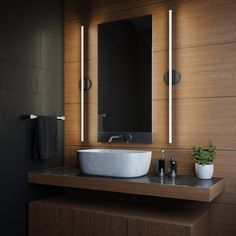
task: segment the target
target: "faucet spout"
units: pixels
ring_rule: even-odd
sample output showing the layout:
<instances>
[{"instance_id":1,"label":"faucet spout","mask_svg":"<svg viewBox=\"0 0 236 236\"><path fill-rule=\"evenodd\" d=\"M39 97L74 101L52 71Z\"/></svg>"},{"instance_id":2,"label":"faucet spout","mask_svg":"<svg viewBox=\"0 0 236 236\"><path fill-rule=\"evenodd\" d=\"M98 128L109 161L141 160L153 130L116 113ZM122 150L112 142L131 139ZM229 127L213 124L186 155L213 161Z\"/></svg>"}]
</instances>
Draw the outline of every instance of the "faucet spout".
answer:
<instances>
[{"instance_id":1,"label":"faucet spout","mask_svg":"<svg viewBox=\"0 0 236 236\"><path fill-rule=\"evenodd\" d=\"M113 142L114 139L118 139L122 138L122 135L113 135L115 136L111 136L108 141L109 143Z\"/></svg>"}]
</instances>

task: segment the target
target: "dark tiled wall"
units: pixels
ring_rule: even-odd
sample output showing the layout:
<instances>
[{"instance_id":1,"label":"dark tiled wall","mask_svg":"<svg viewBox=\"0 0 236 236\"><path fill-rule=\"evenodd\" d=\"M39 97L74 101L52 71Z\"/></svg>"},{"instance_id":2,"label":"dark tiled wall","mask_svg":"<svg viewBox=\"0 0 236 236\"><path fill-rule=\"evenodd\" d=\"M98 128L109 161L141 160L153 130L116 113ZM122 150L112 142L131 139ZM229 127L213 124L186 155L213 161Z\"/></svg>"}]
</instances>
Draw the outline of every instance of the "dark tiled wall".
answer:
<instances>
[{"instance_id":1,"label":"dark tiled wall","mask_svg":"<svg viewBox=\"0 0 236 236\"><path fill-rule=\"evenodd\" d=\"M46 161L35 161L31 159L33 131L35 121L23 118L22 116L27 114L58 115L64 115L63 106L63 0L50 0L52 1L41 0L31 1L27 0L25 1L9 1L1 4L0 13L0 29L1 33L0 40L0 186L1 190L0 199L0 235L15 236L20 236L27 235L27 203L31 196L39 195L48 192L43 189L28 186L27 181L27 170L46 168L63 165L63 121L58 121L58 154L57 158Z\"/></svg>"}]
</instances>

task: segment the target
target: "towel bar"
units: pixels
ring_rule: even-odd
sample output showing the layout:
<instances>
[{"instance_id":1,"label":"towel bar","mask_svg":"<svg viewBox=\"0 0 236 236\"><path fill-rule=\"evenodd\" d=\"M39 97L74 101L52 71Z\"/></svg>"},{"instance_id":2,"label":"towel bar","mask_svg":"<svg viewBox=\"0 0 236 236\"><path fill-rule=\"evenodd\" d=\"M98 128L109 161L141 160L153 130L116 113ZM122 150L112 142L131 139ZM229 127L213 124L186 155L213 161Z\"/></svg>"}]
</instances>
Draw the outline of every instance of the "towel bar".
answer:
<instances>
[{"instance_id":1,"label":"towel bar","mask_svg":"<svg viewBox=\"0 0 236 236\"><path fill-rule=\"evenodd\" d=\"M36 115L30 114L29 117L31 119L36 119L38 117ZM65 120L65 116L61 116L56 118L59 120Z\"/></svg>"}]
</instances>

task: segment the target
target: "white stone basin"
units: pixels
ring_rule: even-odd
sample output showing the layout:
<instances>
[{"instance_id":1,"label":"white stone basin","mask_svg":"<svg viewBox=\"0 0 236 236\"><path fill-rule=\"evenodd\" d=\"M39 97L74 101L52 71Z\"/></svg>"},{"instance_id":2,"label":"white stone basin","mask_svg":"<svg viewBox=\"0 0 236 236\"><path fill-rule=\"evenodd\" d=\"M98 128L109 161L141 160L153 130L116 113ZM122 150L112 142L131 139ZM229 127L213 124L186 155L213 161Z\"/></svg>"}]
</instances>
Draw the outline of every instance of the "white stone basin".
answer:
<instances>
[{"instance_id":1,"label":"white stone basin","mask_svg":"<svg viewBox=\"0 0 236 236\"><path fill-rule=\"evenodd\" d=\"M115 177L124 177L129 178L142 176L147 174L150 166L152 152L143 150L132 150L110 149L86 149L82 150L77 150L77 156L82 173L90 175L106 176Z\"/></svg>"}]
</instances>

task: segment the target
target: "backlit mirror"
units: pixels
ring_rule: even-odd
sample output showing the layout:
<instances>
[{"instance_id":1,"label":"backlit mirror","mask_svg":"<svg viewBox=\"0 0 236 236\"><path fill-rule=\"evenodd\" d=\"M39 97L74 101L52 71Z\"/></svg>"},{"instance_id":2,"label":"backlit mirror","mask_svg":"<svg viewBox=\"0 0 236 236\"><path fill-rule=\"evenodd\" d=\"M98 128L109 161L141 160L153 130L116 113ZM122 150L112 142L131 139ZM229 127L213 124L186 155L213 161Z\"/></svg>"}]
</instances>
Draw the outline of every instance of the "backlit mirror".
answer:
<instances>
[{"instance_id":1,"label":"backlit mirror","mask_svg":"<svg viewBox=\"0 0 236 236\"><path fill-rule=\"evenodd\" d=\"M152 15L99 24L98 27L98 141L103 142L152 143Z\"/></svg>"}]
</instances>

